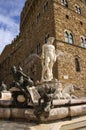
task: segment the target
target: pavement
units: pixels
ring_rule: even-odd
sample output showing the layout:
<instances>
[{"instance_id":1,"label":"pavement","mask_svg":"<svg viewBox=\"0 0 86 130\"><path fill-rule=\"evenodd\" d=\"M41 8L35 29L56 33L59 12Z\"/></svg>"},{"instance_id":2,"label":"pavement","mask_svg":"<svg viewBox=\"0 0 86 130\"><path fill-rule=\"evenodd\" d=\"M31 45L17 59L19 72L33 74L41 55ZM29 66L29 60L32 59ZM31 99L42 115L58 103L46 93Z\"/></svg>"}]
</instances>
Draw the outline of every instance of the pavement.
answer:
<instances>
[{"instance_id":1,"label":"pavement","mask_svg":"<svg viewBox=\"0 0 86 130\"><path fill-rule=\"evenodd\" d=\"M30 128L30 126L34 126L34 124L32 123L28 123L17 121L19 122L11 121L1 121L0 119L0 130L33 130L31 129ZM32 129L34 130L36 129Z\"/></svg>"},{"instance_id":2,"label":"pavement","mask_svg":"<svg viewBox=\"0 0 86 130\"><path fill-rule=\"evenodd\" d=\"M81 117L73 118L71 119L73 120L62 120L49 123L42 124L44 123L41 124L31 123L29 123L24 121L20 122L22 121L4 121L0 120L0 130L86 130L86 116Z\"/></svg>"}]
</instances>

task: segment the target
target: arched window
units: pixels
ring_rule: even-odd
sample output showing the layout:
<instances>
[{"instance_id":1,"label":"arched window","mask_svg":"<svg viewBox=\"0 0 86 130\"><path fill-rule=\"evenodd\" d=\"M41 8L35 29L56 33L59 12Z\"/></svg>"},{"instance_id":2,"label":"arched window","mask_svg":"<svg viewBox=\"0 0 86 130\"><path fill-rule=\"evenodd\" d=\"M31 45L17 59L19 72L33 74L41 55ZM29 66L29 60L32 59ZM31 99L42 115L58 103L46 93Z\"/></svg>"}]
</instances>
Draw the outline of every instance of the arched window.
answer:
<instances>
[{"instance_id":1,"label":"arched window","mask_svg":"<svg viewBox=\"0 0 86 130\"><path fill-rule=\"evenodd\" d=\"M77 72L80 72L80 64L78 58L75 58L75 68Z\"/></svg>"},{"instance_id":2,"label":"arched window","mask_svg":"<svg viewBox=\"0 0 86 130\"><path fill-rule=\"evenodd\" d=\"M81 47L82 47L86 48L86 38L84 36L80 38L81 42Z\"/></svg>"},{"instance_id":3,"label":"arched window","mask_svg":"<svg viewBox=\"0 0 86 130\"><path fill-rule=\"evenodd\" d=\"M66 32L68 31L64 32L65 39L65 43L66 41L68 44L69 40L69 34Z\"/></svg>"},{"instance_id":4,"label":"arched window","mask_svg":"<svg viewBox=\"0 0 86 130\"><path fill-rule=\"evenodd\" d=\"M80 40L81 40L81 43L84 43L84 38L82 36Z\"/></svg>"},{"instance_id":5,"label":"arched window","mask_svg":"<svg viewBox=\"0 0 86 130\"><path fill-rule=\"evenodd\" d=\"M73 35L69 32L65 31L67 32L64 32L65 42L72 44L73 44Z\"/></svg>"},{"instance_id":6,"label":"arched window","mask_svg":"<svg viewBox=\"0 0 86 130\"><path fill-rule=\"evenodd\" d=\"M61 0L61 4L66 7L68 7L68 3L67 0Z\"/></svg>"},{"instance_id":7,"label":"arched window","mask_svg":"<svg viewBox=\"0 0 86 130\"><path fill-rule=\"evenodd\" d=\"M81 10L79 6L77 4L75 7L75 11L76 13L81 14Z\"/></svg>"},{"instance_id":8,"label":"arched window","mask_svg":"<svg viewBox=\"0 0 86 130\"><path fill-rule=\"evenodd\" d=\"M73 36L70 32L69 37L69 43L72 44L73 44Z\"/></svg>"},{"instance_id":9,"label":"arched window","mask_svg":"<svg viewBox=\"0 0 86 130\"><path fill-rule=\"evenodd\" d=\"M84 40L84 46L86 49L86 37Z\"/></svg>"},{"instance_id":10,"label":"arched window","mask_svg":"<svg viewBox=\"0 0 86 130\"><path fill-rule=\"evenodd\" d=\"M81 14L81 10L79 6L78 11L78 13Z\"/></svg>"},{"instance_id":11,"label":"arched window","mask_svg":"<svg viewBox=\"0 0 86 130\"><path fill-rule=\"evenodd\" d=\"M86 37L85 39L85 45L86 43Z\"/></svg>"}]
</instances>

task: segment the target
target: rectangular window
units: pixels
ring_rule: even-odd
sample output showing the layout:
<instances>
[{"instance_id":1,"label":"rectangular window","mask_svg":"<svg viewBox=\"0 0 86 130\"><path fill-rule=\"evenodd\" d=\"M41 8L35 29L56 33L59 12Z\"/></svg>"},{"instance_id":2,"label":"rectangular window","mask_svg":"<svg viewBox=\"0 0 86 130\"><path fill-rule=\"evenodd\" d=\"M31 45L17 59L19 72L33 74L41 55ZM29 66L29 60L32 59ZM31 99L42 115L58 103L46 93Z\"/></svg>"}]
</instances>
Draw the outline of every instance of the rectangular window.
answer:
<instances>
[{"instance_id":1,"label":"rectangular window","mask_svg":"<svg viewBox=\"0 0 86 130\"><path fill-rule=\"evenodd\" d=\"M80 66L78 58L75 58L75 67L77 72L80 72Z\"/></svg>"},{"instance_id":2,"label":"rectangular window","mask_svg":"<svg viewBox=\"0 0 86 130\"><path fill-rule=\"evenodd\" d=\"M36 48L36 53L39 54L41 53L41 47L40 43L39 43Z\"/></svg>"},{"instance_id":3,"label":"rectangular window","mask_svg":"<svg viewBox=\"0 0 86 130\"><path fill-rule=\"evenodd\" d=\"M48 1L46 1L44 5L44 12L48 10Z\"/></svg>"},{"instance_id":4,"label":"rectangular window","mask_svg":"<svg viewBox=\"0 0 86 130\"><path fill-rule=\"evenodd\" d=\"M32 26L32 29L34 29L34 21L31 26Z\"/></svg>"},{"instance_id":5,"label":"rectangular window","mask_svg":"<svg viewBox=\"0 0 86 130\"><path fill-rule=\"evenodd\" d=\"M41 17L40 13L39 13L36 18L36 22L38 23L40 19L40 15Z\"/></svg>"}]
</instances>

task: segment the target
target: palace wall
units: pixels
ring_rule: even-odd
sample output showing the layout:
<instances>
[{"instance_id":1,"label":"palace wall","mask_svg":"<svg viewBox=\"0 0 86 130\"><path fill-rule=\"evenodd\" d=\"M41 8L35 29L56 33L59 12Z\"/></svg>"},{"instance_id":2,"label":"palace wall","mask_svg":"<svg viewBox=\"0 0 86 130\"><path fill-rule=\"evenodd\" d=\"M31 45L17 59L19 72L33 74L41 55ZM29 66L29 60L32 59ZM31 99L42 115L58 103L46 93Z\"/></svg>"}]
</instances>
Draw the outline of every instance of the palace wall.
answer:
<instances>
[{"instance_id":1,"label":"palace wall","mask_svg":"<svg viewBox=\"0 0 86 130\"><path fill-rule=\"evenodd\" d=\"M15 37L17 38L12 41L12 43L5 47L5 48L0 57L0 80L5 80L8 85L13 80L12 78L11 69L12 65L21 66L26 74L30 75L33 80L35 81L40 80L41 76L41 69L42 71L40 56L41 56L42 46L45 42L47 42L48 37L52 36L56 38L56 41L55 46L57 50L63 54L57 58L57 62L55 64L53 68L54 77L59 79L63 84L70 83L72 83L82 88L85 93L86 85L86 47L85 49L86 45L85 42L83 46L81 36L85 41L86 39L86 2L81 2L84 0L67 0L68 4L67 6L61 3L61 0L27 0L23 9L21 13L20 22L20 31L19 36ZM66 43L67 37L65 39L65 32L68 32L68 34L72 34L72 38L68 37L70 41ZM79 9L80 13L75 11L75 6L78 6L80 10ZM71 41L72 40L72 43L68 43ZM39 57L36 56L38 55Z\"/></svg>"}]
</instances>

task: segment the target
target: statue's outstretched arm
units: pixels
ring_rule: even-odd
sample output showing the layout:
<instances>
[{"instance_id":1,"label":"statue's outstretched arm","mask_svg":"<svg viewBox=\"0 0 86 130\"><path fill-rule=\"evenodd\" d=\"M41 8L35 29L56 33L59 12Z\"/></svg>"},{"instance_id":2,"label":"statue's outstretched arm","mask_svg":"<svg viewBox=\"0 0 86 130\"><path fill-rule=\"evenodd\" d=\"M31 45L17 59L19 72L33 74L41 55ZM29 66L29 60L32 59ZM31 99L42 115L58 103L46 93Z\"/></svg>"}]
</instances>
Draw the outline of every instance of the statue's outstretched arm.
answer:
<instances>
[{"instance_id":1,"label":"statue's outstretched arm","mask_svg":"<svg viewBox=\"0 0 86 130\"><path fill-rule=\"evenodd\" d=\"M26 78L29 78L26 74L21 71L18 72L22 73L20 74Z\"/></svg>"}]
</instances>

